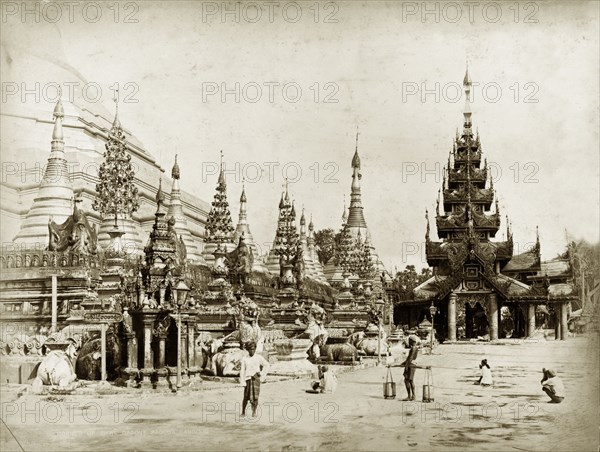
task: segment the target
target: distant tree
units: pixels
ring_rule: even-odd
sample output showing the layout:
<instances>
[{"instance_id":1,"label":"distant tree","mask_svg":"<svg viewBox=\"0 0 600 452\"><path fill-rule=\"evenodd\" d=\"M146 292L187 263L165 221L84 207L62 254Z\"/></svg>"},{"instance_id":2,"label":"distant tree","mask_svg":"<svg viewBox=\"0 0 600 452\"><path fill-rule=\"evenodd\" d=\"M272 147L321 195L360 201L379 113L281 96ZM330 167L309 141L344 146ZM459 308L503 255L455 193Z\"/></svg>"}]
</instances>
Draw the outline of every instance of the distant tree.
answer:
<instances>
[{"instance_id":1,"label":"distant tree","mask_svg":"<svg viewBox=\"0 0 600 452\"><path fill-rule=\"evenodd\" d=\"M414 265L407 265L405 269L401 272L397 272L394 279L394 286L399 296L399 300L409 300L414 298L413 290L433 275L429 268L422 268L420 274L417 273Z\"/></svg>"},{"instance_id":2,"label":"distant tree","mask_svg":"<svg viewBox=\"0 0 600 452\"><path fill-rule=\"evenodd\" d=\"M335 254L336 246L336 242L340 233L335 233L333 229L327 228L315 232L314 239L315 237L315 243L319 260L319 262L323 265L327 264Z\"/></svg>"},{"instance_id":3,"label":"distant tree","mask_svg":"<svg viewBox=\"0 0 600 452\"><path fill-rule=\"evenodd\" d=\"M575 288L580 297L580 303L585 309L585 315L592 316L598 312L598 288L600 285L600 243L592 244L583 240L577 242L573 241L569 243L566 252L557 257L569 260L573 272Z\"/></svg>"}]
</instances>

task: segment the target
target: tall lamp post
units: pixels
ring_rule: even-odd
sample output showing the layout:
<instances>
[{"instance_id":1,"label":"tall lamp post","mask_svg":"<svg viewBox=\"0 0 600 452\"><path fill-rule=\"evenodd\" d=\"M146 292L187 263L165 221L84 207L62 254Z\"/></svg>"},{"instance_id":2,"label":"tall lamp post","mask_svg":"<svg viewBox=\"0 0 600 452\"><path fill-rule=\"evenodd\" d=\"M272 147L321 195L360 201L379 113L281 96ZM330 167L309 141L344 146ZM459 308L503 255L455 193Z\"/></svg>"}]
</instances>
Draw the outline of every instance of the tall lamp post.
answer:
<instances>
[{"instance_id":1,"label":"tall lamp post","mask_svg":"<svg viewBox=\"0 0 600 452\"><path fill-rule=\"evenodd\" d=\"M437 310L432 300L432 303L429 309L430 310L431 318L431 331L430 335L431 337L430 350L430 354L433 354L434 338L434 317Z\"/></svg>"},{"instance_id":2,"label":"tall lamp post","mask_svg":"<svg viewBox=\"0 0 600 452\"><path fill-rule=\"evenodd\" d=\"M181 328L182 328L181 321L181 311L185 304L188 293L190 289L183 280L180 280L174 290L174 293L177 309L177 367L176 388L177 390L182 387L181 378Z\"/></svg>"}]
</instances>

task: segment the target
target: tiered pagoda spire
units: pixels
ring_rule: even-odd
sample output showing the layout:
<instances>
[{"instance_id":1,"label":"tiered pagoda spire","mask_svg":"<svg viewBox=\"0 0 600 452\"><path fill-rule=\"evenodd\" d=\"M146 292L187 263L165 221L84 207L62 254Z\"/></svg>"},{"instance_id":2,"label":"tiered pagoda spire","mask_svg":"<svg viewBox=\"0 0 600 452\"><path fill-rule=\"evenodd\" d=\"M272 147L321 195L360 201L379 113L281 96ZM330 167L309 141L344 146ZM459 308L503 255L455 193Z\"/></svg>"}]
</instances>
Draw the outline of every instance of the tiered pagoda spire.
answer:
<instances>
[{"instance_id":1,"label":"tiered pagoda spire","mask_svg":"<svg viewBox=\"0 0 600 452\"><path fill-rule=\"evenodd\" d=\"M53 112L54 124L51 143L51 150L46 168L35 199L14 241L21 244L29 244L33 246L45 246L48 240L48 222L50 217L57 223L62 223L72 214L74 194L68 170L68 165L64 150L65 145L63 131L64 108L59 98Z\"/></svg>"},{"instance_id":2,"label":"tiered pagoda spire","mask_svg":"<svg viewBox=\"0 0 600 452\"><path fill-rule=\"evenodd\" d=\"M232 251L235 247L233 240L233 235L234 229L226 191L227 187L224 173L223 158L223 153L221 152L220 170L215 194L211 209L207 217L205 229L205 241L204 256L207 262L211 262L215 259L212 255L219 244L227 252Z\"/></svg>"},{"instance_id":3,"label":"tiered pagoda spire","mask_svg":"<svg viewBox=\"0 0 600 452\"><path fill-rule=\"evenodd\" d=\"M453 141L453 149L450 153L441 192L442 204L441 213L439 207L440 199L436 211L436 221L439 238L452 240L461 238L466 234L488 239L495 237L500 225L500 213L496 197L495 208L493 213L491 207L495 197L494 189L488 183L488 175L487 160L482 161L482 151L478 133L475 139L472 128L472 114L470 102L470 94L472 83L467 69L463 82L466 99L463 114L463 133Z\"/></svg>"},{"instance_id":4,"label":"tiered pagoda spire","mask_svg":"<svg viewBox=\"0 0 600 452\"><path fill-rule=\"evenodd\" d=\"M181 197L180 183L181 171L178 164L177 155L175 155L175 161L171 171L172 183L170 201L167 215L175 221L174 227L177 232L186 245L187 257L190 261L203 261L200 248L190 232L185 214L184 215Z\"/></svg>"},{"instance_id":5,"label":"tiered pagoda spire","mask_svg":"<svg viewBox=\"0 0 600 452\"><path fill-rule=\"evenodd\" d=\"M499 229L501 220L498 200L488 174L487 159L482 159L483 152L478 131L475 137L473 130L470 98L472 82L467 68L463 82L465 97L465 104L463 112L463 131L454 138L452 149L449 154L448 165L445 169L441 191L439 191L436 209L436 222L438 237L447 242L463 242L467 239L471 244L487 242L495 237ZM427 260L433 267L441 263L437 260L445 253L440 253L438 244L430 241L428 212L426 213L427 223ZM512 237L509 232L508 242L499 244L497 256L501 262L507 262L512 254Z\"/></svg>"}]
</instances>

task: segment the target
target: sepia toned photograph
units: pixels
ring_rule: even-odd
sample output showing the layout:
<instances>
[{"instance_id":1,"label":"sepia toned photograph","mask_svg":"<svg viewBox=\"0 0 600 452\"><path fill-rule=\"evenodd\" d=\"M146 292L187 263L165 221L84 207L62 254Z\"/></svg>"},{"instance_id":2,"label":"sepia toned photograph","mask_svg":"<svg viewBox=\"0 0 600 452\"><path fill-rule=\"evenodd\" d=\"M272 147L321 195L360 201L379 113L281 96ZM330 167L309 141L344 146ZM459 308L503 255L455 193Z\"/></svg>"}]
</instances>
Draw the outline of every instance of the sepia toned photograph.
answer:
<instances>
[{"instance_id":1,"label":"sepia toned photograph","mask_svg":"<svg viewBox=\"0 0 600 452\"><path fill-rule=\"evenodd\" d=\"M0 0L0 451L214 451L599 452L600 446L600 6L599 0L473 1L384 1Z\"/></svg>"}]
</instances>

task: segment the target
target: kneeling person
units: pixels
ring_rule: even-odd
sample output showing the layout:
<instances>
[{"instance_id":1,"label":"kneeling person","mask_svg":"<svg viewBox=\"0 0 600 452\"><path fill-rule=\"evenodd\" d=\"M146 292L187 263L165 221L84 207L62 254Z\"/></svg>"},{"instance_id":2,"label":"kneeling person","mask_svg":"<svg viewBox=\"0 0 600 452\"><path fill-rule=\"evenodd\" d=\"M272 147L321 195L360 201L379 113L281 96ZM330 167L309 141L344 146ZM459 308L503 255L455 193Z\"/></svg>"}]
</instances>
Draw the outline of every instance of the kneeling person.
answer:
<instances>
[{"instance_id":1,"label":"kneeling person","mask_svg":"<svg viewBox=\"0 0 600 452\"><path fill-rule=\"evenodd\" d=\"M544 377L541 381L542 385L542 389L551 399L550 403L560 403L564 400L565 394L565 389L561 379L557 376L555 371L551 369L545 369L544 367L543 372Z\"/></svg>"}]
</instances>

